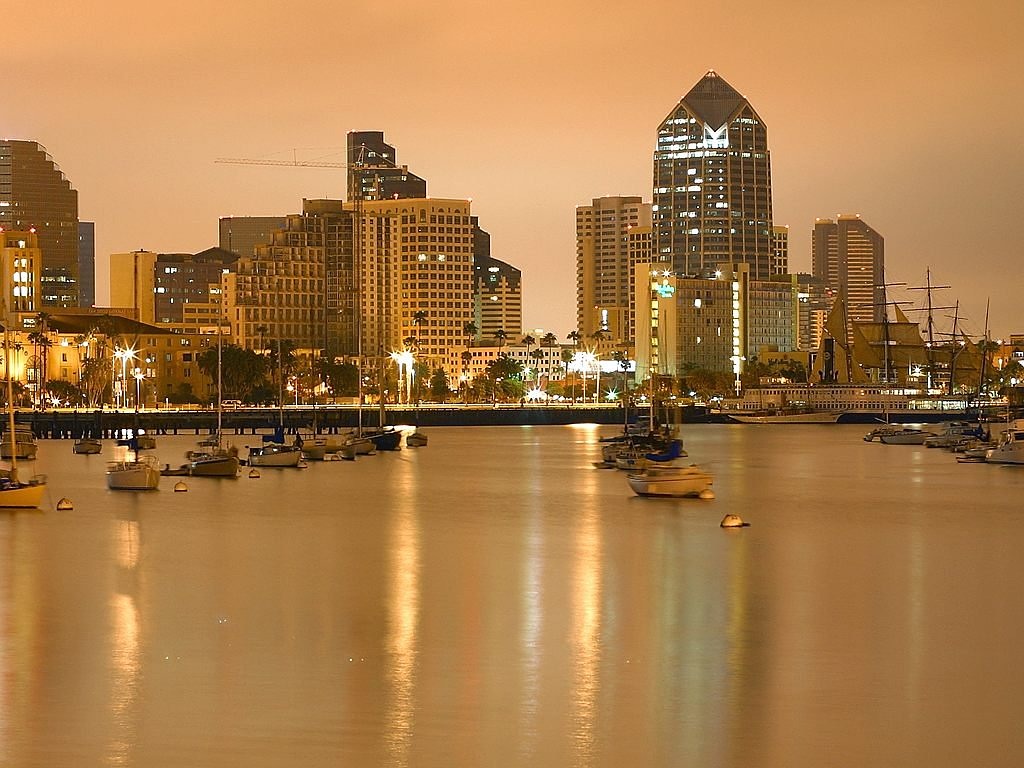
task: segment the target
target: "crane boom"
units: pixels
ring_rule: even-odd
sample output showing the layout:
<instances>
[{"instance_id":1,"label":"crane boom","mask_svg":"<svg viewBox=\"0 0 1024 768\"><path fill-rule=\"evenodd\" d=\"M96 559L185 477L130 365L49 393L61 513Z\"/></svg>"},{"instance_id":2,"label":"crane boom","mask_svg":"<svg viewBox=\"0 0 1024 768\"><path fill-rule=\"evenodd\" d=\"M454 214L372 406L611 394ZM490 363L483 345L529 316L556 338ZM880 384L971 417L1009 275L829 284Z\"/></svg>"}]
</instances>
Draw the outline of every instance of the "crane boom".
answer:
<instances>
[{"instance_id":1,"label":"crane boom","mask_svg":"<svg viewBox=\"0 0 1024 768\"><path fill-rule=\"evenodd\" d=\"M348 168L348 163L324 161L277 160L273 159L231 158L218 158L213 162L224 164L253 165L278 166L319 167L328 168Z\"/></svg>"}]
</instances>

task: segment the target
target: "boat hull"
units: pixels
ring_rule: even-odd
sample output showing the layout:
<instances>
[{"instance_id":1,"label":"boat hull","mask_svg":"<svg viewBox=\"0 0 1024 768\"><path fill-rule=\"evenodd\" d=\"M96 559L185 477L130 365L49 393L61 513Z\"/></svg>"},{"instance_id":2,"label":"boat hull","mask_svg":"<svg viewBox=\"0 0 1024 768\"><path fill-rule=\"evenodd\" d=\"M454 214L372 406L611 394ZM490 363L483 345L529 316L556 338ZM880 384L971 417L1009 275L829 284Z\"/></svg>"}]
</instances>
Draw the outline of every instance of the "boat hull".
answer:
<instances>
[{"instance_id":1,"label":"boat hull","mask_svg":"<svg viewBox=\"0 0 1024 768\"><path fill-rule=\"evenodd\" d=\"M0 489L0 508L16 508L25 509L38 508L42 501L46 488L44 484L28 484L10 488Z\"/></svg>"},{"instance_id":2,"label":"boat hull","mask_svg":"<svg viewBox=\"0 0 1024 768\"><path fill-rule=\"evenodd\" d=\"M301 450L296 446L265 446L250 449L248 462L250 466L259 467L297 467L302 457Z\"/></svg>"},{"instance_id":3,"label":"boat hull","mask_svg":"<svg viewBox=\"0 0 1024 768\"><path fill-rule=\"evenodd\" d=\"M401 445L402 431L387 429L381 432L364 434L363 438L371 441L376 450L387 451L395 451L400 450Z\"/></svg>"},{"instance_id":4,"label":"boat hull","mask_svg":"<svg viewBox=\"0 0 1024 768\"><path fill-rule=\"evenodd\" d=\"M833 424L838 422L843 413L842 411L814 411L802 413L741 414L737 413L728 414L732 420L740 423L751 424Z\"/></svg>"},{"instance_id":5,"label":"boat hull","mask_svg":"<svg viewBox=\"0 0 1024 768\"><path fill-rule=\"evenodd\" d=\"M632 490L638 495L646 497L698 497L711 491L713 483L711 474L696 466L685 467L654 468L630 474L626 477Z\"/></svg>"},{"instance_id":6,"label":"boat hull","mask_svg":"<svg viewBox=\"0 0 1024 768\"><path fill-rule=\"evenodd\" d=\"M417 430L406 436L406 447L425 447L428 443L428 437L423 433Z\"/></svg>"},{"instance_id":7,"label":"boat hull","mask_svg":"<svg viewBox=\"0 0 1024 768\"><path fill-rule=\"evenodd\" d=\"M239 459L234 456L210 456L208 457L197 457L190 460L188 464L188 472L189 476L206 477L237 477L239 466Z\"/></svg>"},{"instance_id":8,"label":"boat hull","mask_svg":"<svg viewBox=\"0 0 1024 768\"><path fill-rule=\"evenodd\" d=\"M73 453L80 455L92 455L99 454L102 449L102 445L98 440L84 439L75 443L73 447Z\"/></svg>"},{"instance_id":9,"label":"boat hull","mask_svg":"<svg viewBox=\"0 0 1024 768\"><path fill-rule=\"evenodd\" d=\"M126 462L111 466L107 471L107 485L110 490L155 490L159 488L160 472L158 467L150 463Z\"/></svg>"}]
</instances>

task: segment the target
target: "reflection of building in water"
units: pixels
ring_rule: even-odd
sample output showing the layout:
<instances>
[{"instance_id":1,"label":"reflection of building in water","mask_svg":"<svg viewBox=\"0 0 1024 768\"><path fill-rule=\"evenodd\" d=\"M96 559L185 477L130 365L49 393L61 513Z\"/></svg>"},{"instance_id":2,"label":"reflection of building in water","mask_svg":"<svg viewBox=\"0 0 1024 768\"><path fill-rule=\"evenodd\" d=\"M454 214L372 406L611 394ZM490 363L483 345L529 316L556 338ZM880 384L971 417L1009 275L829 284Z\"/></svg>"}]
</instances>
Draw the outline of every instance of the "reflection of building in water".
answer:
<instances>
[{"instance_id":1,"label":"reflection of building in water","mask_svg":"<svg viewBox=\"0 0 1024 768\"><path fill-rule=\"evenodd\" d=\"M387 744L395 765L407 765L410 761L410 752L415 720L415 697L418 651L418 624L420 616L420 561L418 524L415 511L408 505L404 505L403 511L395 515L395 526L392 530L390 576L390 592L387 603L389 632L386 642L389 659L387 674L389 685L387 693L388 701Z\"/></svg>"},{"instance_id":2,"label":"reflection of building in water","mask_svg":"<svg viewBox=\"0 0 1024 768\"><path fill-rule=\"evenodd\" d=\"M139 559L139 523L135 520L114 520L117 564L118 564L117 589L110 597L111 622L110 651L110 715L114 727L107 749L106 761L112 765L129 765L133 763L131 752L137 742L138 688L141 669L140 650L140 618L137 600L138 583L136 571Z\"/></svg>"}]
</instances>

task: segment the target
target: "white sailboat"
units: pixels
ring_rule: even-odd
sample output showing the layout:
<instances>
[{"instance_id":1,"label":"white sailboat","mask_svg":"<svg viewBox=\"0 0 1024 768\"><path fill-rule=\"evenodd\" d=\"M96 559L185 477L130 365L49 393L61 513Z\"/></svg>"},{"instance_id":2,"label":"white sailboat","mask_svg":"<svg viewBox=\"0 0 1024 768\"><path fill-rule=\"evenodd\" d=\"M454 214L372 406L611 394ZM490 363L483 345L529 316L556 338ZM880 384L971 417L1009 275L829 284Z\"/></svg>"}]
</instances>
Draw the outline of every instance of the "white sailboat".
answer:
<instances>
[{"instance_id":1,"label":"white sailboat","mask_svg":"<svg viewBox=\"0 0 1024 768\"><path fill-rule=\"evenodd\" d=\"M302 458L301 445L296 442L290 445L285 443L284 434L283 401L283 362L281 356L281 343L279 334L277 344L278 349L279 383L279 425L272 435L263 437L263 444L259 446L249 447L248 462L250 466L259 467L299 467Z\"/></svg>"}]
</instances>

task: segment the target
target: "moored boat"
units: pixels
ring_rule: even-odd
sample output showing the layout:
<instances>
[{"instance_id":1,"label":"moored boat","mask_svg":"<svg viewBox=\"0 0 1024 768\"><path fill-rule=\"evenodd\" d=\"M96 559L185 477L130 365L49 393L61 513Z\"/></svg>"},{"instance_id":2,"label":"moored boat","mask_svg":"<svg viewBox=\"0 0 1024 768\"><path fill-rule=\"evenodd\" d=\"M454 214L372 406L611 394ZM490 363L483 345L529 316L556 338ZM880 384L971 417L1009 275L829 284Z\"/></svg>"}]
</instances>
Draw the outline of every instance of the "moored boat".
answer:
<instances>
[{"instance_id":1,"label":"moored boat","mask_svg":"<svg viewBox=\"0 0 1024 768\"><path fill-rule=\"evenodd\" d=\"M73 448L73 453L83 455L92 455L99 454L102 449L102 444L100 440L93 438L81 438L74 443Z\"/></svg>"},{"instance_id":2,"label":"moored boat","mask_svg":"<svg viewBox=\"0 0 1024 768\"><path fill-rule=\"evenodd\" d=\"M289 445L269 442L259 446L249 448L248 462L250 466L259 467L298 467L302 457L301 447L297 445Z\"/></svg>"},{"instance_id":3,"label":"moored boat","mask_svg":"<svg viewBox=\"0 0 1024 768\"><path fill-rule=\"evenodd\" d=\"M923 445L928 437L934 434L927 431L914 428L905 428L897 431L889 432L880 435L879 439L881 443L891 445Z\"/></svg>"},{"instance_id":4,"label":"moored boat","mask_svg":"<svg viewBox=\"0 0 1024 768\"><path fill-rule=\"evenodd\" d=\"M1024 424L1021 420L1017 420L1012 427L1002 432L999 440L995 447L990 448L986 451L985 458L987 463L1003 464L1024 465Z\"/></svg>"},{"instance_id":5,"label":"moored boat","mask_svg":"<svg viewBox=\"0 0 1024 768\"><path fill-rule=\"evenodd\" d=\"M411 448L414 447L425 447L428 443L428 437L416 427L412 432L406 435L406 446Z\"/></svg>"},{"instance_id":6,"label":"moored boat","mask_svg":"<svg viewBox=\"0 0 1024 768\"><path fill-rule=\"evenodd\" d=\"M161 473L159 466L154 457L150 456L139 456L129 452L125 459L108 463L106 474L108 488L112 490L158 490Z\"/></svg>"},{"instance_id":7,"label":"moored boat","mask_svg":"<svg viewBox=\"0 0 1024 768\"><path fill-rule=\"evenodd\" d=\"M638 472L630 473L627 477L630 487L637 495L655 497L690 497L713 498L713 478L711 474L697 465L683 466L664 466L652 465Z\"/></svg>"},{"instance_id":8,"label":"moored boat","mask_svg":"<svg viewBox=\"0 0 1024 768\"><path fill-rule=\"evenodd\" d=\"M14 434L13 449L9 429L0 439L0 458L7 459L16 458L20 460L30 460L35 459L38 448L32 431L24 428L14 428Z\"/></svg>"}]
</instances>

